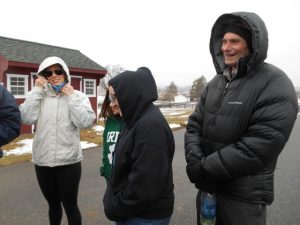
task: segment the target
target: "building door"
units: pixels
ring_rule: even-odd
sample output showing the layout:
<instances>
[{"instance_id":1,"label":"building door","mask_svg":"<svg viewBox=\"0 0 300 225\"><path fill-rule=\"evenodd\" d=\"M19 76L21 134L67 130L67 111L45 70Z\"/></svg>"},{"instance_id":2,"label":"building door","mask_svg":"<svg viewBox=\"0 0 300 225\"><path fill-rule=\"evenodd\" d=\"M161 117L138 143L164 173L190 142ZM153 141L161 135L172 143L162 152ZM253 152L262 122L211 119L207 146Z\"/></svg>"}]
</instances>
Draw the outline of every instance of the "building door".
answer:
<instances>
[{"instance_id":1,"label":"building door","mask_svg":"<svg viewBox=\"0 0 300 225\"><path fill-rule=\"evenodd\" d=\"M76 76L71 76L71 84L75 90L83 91L82 90L82 77Z\"/></svg>"}]
</instances>

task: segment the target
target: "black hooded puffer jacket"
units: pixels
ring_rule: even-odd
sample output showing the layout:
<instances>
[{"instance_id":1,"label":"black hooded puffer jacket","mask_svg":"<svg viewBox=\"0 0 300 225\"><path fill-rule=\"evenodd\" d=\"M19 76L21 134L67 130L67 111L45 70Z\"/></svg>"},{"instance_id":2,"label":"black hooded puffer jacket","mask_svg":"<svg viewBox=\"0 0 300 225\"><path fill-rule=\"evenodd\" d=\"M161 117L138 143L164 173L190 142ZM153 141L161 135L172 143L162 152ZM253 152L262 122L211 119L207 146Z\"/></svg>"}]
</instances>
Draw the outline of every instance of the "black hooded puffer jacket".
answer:
<instances>
[{"instance_id":1,"label":"black hooded puffer jacket","mask_svg":"<svg viewBox=\"0 0 300 225\"><path fill-rule=\"evenodd\" d=\"M210 49L217 75L209 82L194 112L189 119L185 136L185 144L186 156L192 154L202 156L202 164L204 177L216 184L217 192L222 192L234 198L249 202L268 204L272 203L274 197L273 182L274 172L278 157L288 139L297 115L297 102L295 90L290 80L283 71L272 65L264 62L267 55L268 43L268 34L264 23L255 13L240 12L231 14L224 14L217 20L212 29L210 44ZM240 61L238 75L229 82L223 74L226 66L220 52L224 28L226 24L235 20L241 21L252 30L252 44L253 50L250 58L246 62ZM193 171L196 175L197 171Z\"/></svg>"}]
</instances>

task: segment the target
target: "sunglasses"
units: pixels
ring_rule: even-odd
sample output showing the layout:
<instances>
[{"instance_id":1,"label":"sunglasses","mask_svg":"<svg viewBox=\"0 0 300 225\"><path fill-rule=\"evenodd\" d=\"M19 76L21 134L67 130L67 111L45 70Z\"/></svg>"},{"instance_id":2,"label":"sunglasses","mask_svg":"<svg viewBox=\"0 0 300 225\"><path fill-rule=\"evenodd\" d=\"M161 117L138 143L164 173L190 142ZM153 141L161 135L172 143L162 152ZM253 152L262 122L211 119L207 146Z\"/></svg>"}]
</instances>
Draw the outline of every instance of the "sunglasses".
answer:
<instances>
[{"instance_id":1,"label":"sunglasses","mask_svg":"<svg viewBox=\"0 0 300 225\"><path fill-rule=\"evenodd\" d=\"M110 95L108 96L109 98L108 97L109 103L113 103L117 101L117 97L114 95Z\"/></svg>"},{"instance_id":2,"label":"sunglasses","mask_svg":"<svg viewBox=\"0 0 300 225\"><path fill-rule=\"evenodd\" d=\"M44 71L43 74L46 78L51 77L53 74L54 73L57 75L63 75L64 73L64 71L60 69L57 69L53 71L49 70Z\"/></svg>"}]
</instances>

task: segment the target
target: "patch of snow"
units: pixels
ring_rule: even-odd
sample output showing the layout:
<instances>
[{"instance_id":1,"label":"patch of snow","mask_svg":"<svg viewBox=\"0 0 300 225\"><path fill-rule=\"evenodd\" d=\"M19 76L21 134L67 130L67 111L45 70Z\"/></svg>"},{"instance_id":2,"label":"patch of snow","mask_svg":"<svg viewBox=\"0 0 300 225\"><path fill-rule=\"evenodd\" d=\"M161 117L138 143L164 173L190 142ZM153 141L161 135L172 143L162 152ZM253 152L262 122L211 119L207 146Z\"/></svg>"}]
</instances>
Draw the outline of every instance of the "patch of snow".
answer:
<instances>
[{"instance_id":1,"label":"patch of snow","mask_svg":"<svg viewBox=\"0 0 300 225\"><path fill-rule=\"evenodd\" d=\"M182 126L179 124L169 124L169 125L171 129L174 128L178 128Z\"/></svg>"},{"instance_id":2,"label":"patch of snow","mask_svg":"<svg viewBox=\"0 0 300 225\"><path fill-rule=\"evenodd\" d=\"M33 139L23 139L25 140L18 141L17 144L22 144L22 146L9 151L3 151L5 156L12 155L17 155L28 154L32 154L32 145ZM99 146L93 143L89 143L85 141L82 141L81 144L81 148L84 149Z\"/></svg>"},{"instance_id":3,"label":"patch of snow","mask_svg":"<svg viewBox=\"0 0 300 225\"><path fill-rule=\"evenodd\" d=\"M29 154L27 153L31 154L32 152L32 145L33 139L26 139L22 140L16 143L20 144L24 145L23 146L15 148L15 149L8 151L3 151L4 153L4 155L14 155Z\"/></svg>"},{"instance_id":4,"label":"patch of snow","mask_svg":"<svg viewBox=\"0 0 300 225\"><path fill-rule=\"evenodd\" d=\"M93 130L97 132L103 132L104 131L104 127L99 125L97 125L93 127Z\"/></svg>"}]
</instances>

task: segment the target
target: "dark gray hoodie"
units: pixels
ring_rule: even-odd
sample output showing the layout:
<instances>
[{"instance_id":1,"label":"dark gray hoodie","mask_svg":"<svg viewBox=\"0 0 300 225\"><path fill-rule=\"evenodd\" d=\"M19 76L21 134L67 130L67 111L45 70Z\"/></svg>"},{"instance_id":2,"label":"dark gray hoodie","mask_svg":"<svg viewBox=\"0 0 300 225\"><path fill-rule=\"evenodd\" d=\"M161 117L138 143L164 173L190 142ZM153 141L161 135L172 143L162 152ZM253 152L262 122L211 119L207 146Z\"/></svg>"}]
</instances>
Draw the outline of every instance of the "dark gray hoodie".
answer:
<instances>
[{"instance_id":1,"label":"dark gray hoodie","mask_svg":"<svg viewBox=\"0 0 300 225\"><path fill-rule=\"evenodd\" d=\"M137 217L149 219L163 219L171 216L173 212L174 201L172 163L175 148L173 134L167 122L161 112L152 102L157 99L157 92L155 82L150 70L147 68L143 67L135 71L126 71L120 74L109 81L109 85L113 87L123 115L124 123L124 127L119 136L119 140L114 151L112 174L103 202L106 215L109 219L117 221L124 220Z\"/></svg>"}]
</instances>

